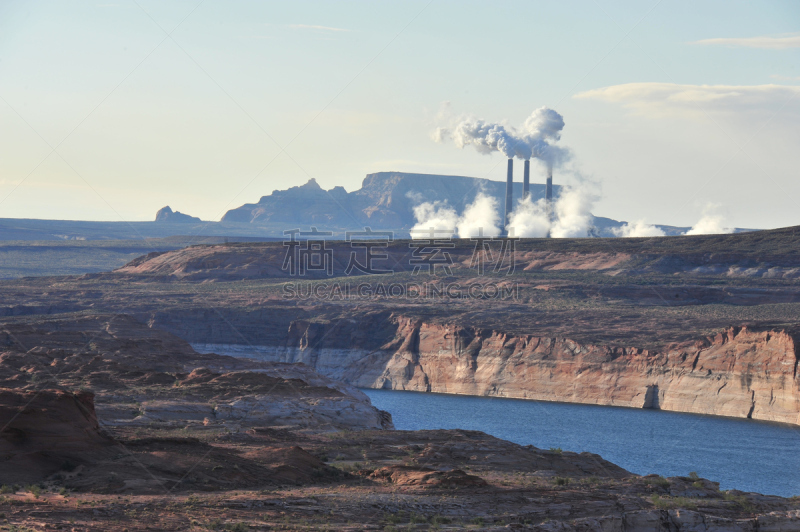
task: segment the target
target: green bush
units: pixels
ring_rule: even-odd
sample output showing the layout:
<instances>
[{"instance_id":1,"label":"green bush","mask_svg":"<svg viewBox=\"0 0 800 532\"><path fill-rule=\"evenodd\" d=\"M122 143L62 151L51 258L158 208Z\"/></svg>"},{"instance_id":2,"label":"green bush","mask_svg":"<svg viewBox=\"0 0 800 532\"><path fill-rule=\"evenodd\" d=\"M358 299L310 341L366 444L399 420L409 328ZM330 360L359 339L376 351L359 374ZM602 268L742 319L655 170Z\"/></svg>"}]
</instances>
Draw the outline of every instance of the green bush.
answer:
<instances>
[{"instance_id":1,"label":"green bush","mask_svg":"<svg viewBox=\"0 0 800 532\"><path fill-rule=\"evenodd\" d=\"M555 484L559 486L565 486L570 484L571 480L571 479L567 477L563 477L555 476L554 479Z\"/></svg>"},{"instance_id":2,"label":"green bush","mask_svg":"<svg viewBox=\"0 0 800 532\"><path fill-rule=\"evenodd\" d=\"M727 501L735 502L739 508L746 512L751 513L755 513L755 507L748 500L744 495L735 495L729 492L723 492L723 499Z\"/></svg>"},{"instance_id":3,"label":"green bush","mask_svg":"<svg viewBox=\"0 0 800 532\"><path fill-rule=\"evenodd\" d=\"M412 524L428 523L428 520L424 515L413 513L412 514L409 521Z\"/></svg>"},{"instance_id":4,"label":"green bush","mask_svg":"<svg viewBox=\"0 0 800 532\"><path fill-rule=\"evenodd\" d=\"M670 487L670 481L662 476L658 476L657 478L645 478L644 480L645 484L650 485L666 488Z\"/></svg>"},{"instance_id":5,"label":"green bush","mask_svg":"<svg viewBox=\"0 0 800 532\"><path fill-rule=\"evenodd\" d=\"M695 501L684 497L663 497L654 494L651 499L654 506L659 509L676 509L681 508L695 510L697 507Z\"/></svg>"}]
</instances>

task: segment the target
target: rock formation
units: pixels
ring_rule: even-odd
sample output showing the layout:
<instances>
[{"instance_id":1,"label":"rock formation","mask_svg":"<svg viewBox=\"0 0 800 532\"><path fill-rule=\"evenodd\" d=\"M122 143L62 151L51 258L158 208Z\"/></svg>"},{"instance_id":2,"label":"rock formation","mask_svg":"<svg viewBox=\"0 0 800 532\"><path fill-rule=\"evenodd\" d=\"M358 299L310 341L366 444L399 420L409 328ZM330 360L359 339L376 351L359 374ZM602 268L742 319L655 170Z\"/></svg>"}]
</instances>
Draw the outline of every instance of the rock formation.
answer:
<instances>
[{"instance_id":1,"label":"rock formation","mask_svg":"<svg viewBox=\"0 0 800 532\"><path fill-rule=\"evenodd\" d=\"M169 206L166 206L157 211L155 219L156 222L181 223L200 223L201 219L177 211L173 211Z\"/></svg>"},{"instance_id":2,"label":"rock formation","mask_svg":"<svg viewBox=\"0 0 800 532\"><path fill-rule=\"evenodd\" d=\"M434 300L382 297L326 298L310 296L310 283L280 268L286 251L279 243L195 247L141 258L107 276L175 282L226 281L275 278L277 296L262 299L249 310L232 310L225 319L248 334L249 343L264 360L306 363L327 376L359 386L562 401L662 409L796 423L800 423L800 387L797 378L797 303L800 299L795 279L800 275L798 238L793 228L731 235L630 239L612 245L600 240L533 240L517 242L514 274L482 278L472 266L473 242L460 241L447 251L452 258L451 276L422 278L429 283L501 283L519 290L519 294L505 299L445 297ZM156 310L145 314L147 321L197 343L241 343L218 327L196 326L194 322L217 323L215 315L180 309L169 313ZM394 242L384 250L396 274L349 282L346 267L353 249L343 243L331 244L334 282L392 283L414 281L408 242ZM769 320L759 317L764 307L778 309ZM697 308L691 315L682 309Z\"/></svg>"},{"instance_id":3,"label":"rock formation","mask_svg":"<svg viewBox=\"0 0 800 532\"><path fill-rule=\"evenodd\" d=\"M264 196L256 204L246 204L228 211L222 218L222 222L266 223L277 222L304 224L316 224L322 227L348 227L369 226L374 229L408 229L416 223L413 214L413 206L424 201L446 201L460 212L473 201L477 193L481 191L500 200L505 196L505 182L468 177L405 173L401 172L380 172L366 176L360 189L349 193L340 185L327 191L322 189L313 178L303 185L275 191L270 195ZM544 184L531 184L531 193L534 200L544 197ZM515 185L515 197L521 197L522 185L521 179Z\"/></svg>"},{"instance_id":4,"label":"rock formation","mask_svg":"<svg viewBox=\"0 0 800 532\"><path fill-rule=\"evenodd\" d=\"M94 410L93 395L89 392L73 393L55 390L25 391L0 387L0 461L3 465L0 471L0 484L36 482L60 470L71 471L83 464L92 463L103 457L108 457L115 442L107 435L101 432Z\"/></svg>"},{"instance_id":5,"label":"rock formation","mask_svg":"<svg viewBox=\"0 0 800 532\"><path fill-rule=\"evenodd\" d=\"M568 338L517 335L450 324L428 323L420 319L394 315L387 319L394 329L393 337L378 348L342 347L341 342L364 337L361 328L347 320L326 324L296 321L289 326L283 346L260 346L258 356L266 360L304 363L329 376L357 386L365 387L661 409L800 424L800 380L797 375L799 330L791 329L753 329L740 326L698 341L668 346L662 351L579 343ZM371 328L379 331L377 322Z\"/></svg>"},{"instance_id":6,"label":"rock formation","mask_svg":"<svg viewBox=\"0 0 800 532\"><path fill-rule=\"evenodd\" d=\"M332 381L303 365L274 364L236 359L225 356L197 353L184 341L168 333L148 327L127 315L92 315L79 318L39 320L3 324L0 334L0 385L24 390L31 389L44 382L71 388L87 387L96 394L97 415L104 426L213 425L236 430L244 424L263 426L295 426L310 430L392 428L391 416L373 407L363 393L349 385Z\"/></svg>"}]
</instances>

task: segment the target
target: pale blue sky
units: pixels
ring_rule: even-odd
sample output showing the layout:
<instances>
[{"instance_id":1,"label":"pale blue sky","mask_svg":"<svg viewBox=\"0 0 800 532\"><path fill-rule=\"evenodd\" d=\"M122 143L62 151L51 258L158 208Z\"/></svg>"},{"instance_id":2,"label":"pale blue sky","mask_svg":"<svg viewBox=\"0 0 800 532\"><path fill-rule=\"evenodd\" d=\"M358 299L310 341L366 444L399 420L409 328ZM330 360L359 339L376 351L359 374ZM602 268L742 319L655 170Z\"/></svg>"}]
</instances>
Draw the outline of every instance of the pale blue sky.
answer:
<instances>
[{"instance_id":1,"label":"pale blue sky","mask_svg":"<svg viewBox=\"0 0 800 532\"><path fill-rule=\"evenodd\" d=\"M442 0L401 2L250 2L190 1L0 2L0 217L149 220L163 204L214 221L228 209L314 177L324 187L358 188L365 173L392 170L504 178L505 159L430 141L439 105L448 100L453 111L519 125L534 109L547 105L562 113L566 123L561 143L575 152L574 167L601 186L595 215L675 225L692 225L709 202L717 203L731 226L770 227L800 224L800 96L800 2L454 2ZM574 183L576 178L561 171L555 182Z\"/></svg>"}]
</instances>

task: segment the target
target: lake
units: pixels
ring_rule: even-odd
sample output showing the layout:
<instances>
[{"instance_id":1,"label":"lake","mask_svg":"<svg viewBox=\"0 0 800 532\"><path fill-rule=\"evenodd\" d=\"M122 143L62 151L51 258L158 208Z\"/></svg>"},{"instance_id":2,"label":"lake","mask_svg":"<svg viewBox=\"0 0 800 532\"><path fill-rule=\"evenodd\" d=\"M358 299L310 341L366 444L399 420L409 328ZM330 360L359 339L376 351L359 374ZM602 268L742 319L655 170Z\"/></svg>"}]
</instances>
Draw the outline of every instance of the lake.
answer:
<instances>
[{"instance_id":1,"label":"lake","mask_svg":"<svg viewBox=\"0 0 800 532\"><path fill-rule=\"evenodd\" d=\"M800 427L749 420L641 409L398 391L363 389L376 407L391 413L397 429L406 430L459 428L482 431L502 439L546 449L553 447L579 452L592 452L637 474L655 473L665 476L687 475L691 471L721 484L721 489L733 489L785 496L800 495Z\"/></svg>"}]
</instances>

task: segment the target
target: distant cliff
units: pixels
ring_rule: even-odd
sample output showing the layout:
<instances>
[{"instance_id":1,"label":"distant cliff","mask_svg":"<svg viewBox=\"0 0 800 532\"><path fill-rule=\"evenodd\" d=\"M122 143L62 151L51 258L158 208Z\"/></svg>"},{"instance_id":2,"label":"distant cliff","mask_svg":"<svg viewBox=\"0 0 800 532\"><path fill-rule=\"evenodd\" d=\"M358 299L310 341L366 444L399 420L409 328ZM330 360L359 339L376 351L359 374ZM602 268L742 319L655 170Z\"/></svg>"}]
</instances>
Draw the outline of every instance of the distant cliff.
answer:
<instances>
[{"instance_id":1,"label":"distant cliff","mask_svg":"<svg viewBox=\"0 0 800 532\"><path fill-rule=\"evenodd\" d=\"M253 204L247 204L228 211L220 221L252 223L289 222L301 224L319 224L323 226L350 227L367 226L388 229L406 229L414 226L413 206L424 201L446 201L459 212L474 201L476 195L481 191L496 198L502 206L505 195L505 182L470 177L394 172L381 172L366 175L360 189L349 193L342 187L338 186L326 191L312 179L302 186L292 187L287 190L277 190ZM534 200L544 197L544 184L531 183L531 193ZM522 182L514 182L515 199L522 195ZM557 185L553 188L557 194L561 188Z\"/></svg>"},{"instance_id":2,"label":"distant cliff","mask_svg":"<svg viewBox=\"0 0 800 532\"><path fill-rule=\"evenodd\" d=\"M508 334L500 331L442 323L431 323L419 318L396 315L377 314L327 323L293 319L284 335L277 334L272 344L254 348L264 359L277 362L303 362L326 376L360 387L541 400L669 410L800 424L800 381L797 375L799 333L794 329L733 327L712 336L651 351L635 347L583 344L568 338ZM255 350L242 345L242 352Z\"/></svg>"},{"instance_id":3,"label":"distant cliff","mask_svg":"<svg viewBox=\"0 0 800 532\"><path fill-rule=\"evenodd\" d=\"M201 223L201 218L191 216L178 211L174 211L168 206L166 206L157 211L155 221L158 222L181 223Z\"/></svg>"}]
</instances>

